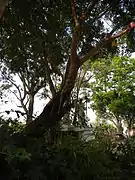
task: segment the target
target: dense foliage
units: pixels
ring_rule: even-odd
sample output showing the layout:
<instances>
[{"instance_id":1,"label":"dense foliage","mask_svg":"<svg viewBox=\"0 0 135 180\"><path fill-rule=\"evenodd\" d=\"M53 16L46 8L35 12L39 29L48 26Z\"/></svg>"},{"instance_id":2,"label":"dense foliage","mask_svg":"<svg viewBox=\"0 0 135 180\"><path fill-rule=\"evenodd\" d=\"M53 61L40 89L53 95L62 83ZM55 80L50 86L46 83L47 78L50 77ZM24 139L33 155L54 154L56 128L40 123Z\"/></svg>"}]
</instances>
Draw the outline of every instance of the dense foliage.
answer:
<instances>
[{"instance_id":1,"label":"dense foliage","mask_svg":"<svg viewBox=\"0 0 135 180\"><path fill-rule=\"evenodd\" d=\"M89 53L108 33L115 34L124 27L127 27L130 22L133 21L134 11L134 4L131 0L125 1L116 0L112 2L107 0L91 2L87 1L77 1L75 4L76 17L81 27L81 33L77 32L77 30L71 1L56 1L56 2L41 0L30 1L26 0L20 2L16 1L9 1L7 8L5 10L3 19L1 21L0 31L1 45L0 50L2 80L3 79L9 82L9 87L14 85L18 93L14 92L14 94L20 102L21 111L24 115L27 122L31 122L34 118L34 103L35 97L42 88L43 94L45 99L55 97L56 93L60 91L60 97L56 100L60 102L62 98L61 92L65 89L67 97L64 94L63 103L58 102L61 106L61 113L59 110L59 121L72 107L68 104L71 100L70 96L75 85L75 81L77 78L77 72L83 63L83 59L93 61L98 57L103 57L112 51L112 44L107 43L104 47L99 48L98 53L94 54ZM118 42L122 43L121 49L125 52L133 50L133 33L128 33L123 37L119 37ZM69 59L73 59L71 65L76 66L69 71L67 64L69 65ZM13 79L14 75L19 77L20 84L18 85ZM77 103L80 104L77 97L73 100L76 101L74 109ZM76 42L76 48L72 48L72 42ZM115 46L119 53L119 43ZM67 110L63 109L64 104L68 106ZM77 62L75 59L76 55L77 55ZM80 19L84 16L83 20ZM73 38L76 37L77 41ZM67 73L65 76L65 70ZM55 101L53 104L57 104ZM72 57L73 53L75 56ZM108 22L110 26L107 25ZM8 73L6 70L7 67ZM54 115L56 117L55 112Z\"/></svg>"},{"instance_id":2,"label":"dense foliage","mask_svg":"<svg viewBox=\"0 0 135 180\"><path fill-rule=\"evenodd\" d=\"M135 95L134 97L135 89L135 75L134 77L135 72L134 70L135 64L135 60L131 58L125 57L114 57L112 58L100 59L93 64L92 69L94 79L92 83L91 82L91 87L93 94L92 98L93 102L93 107L96 111L98 116L101 118L105 118L112 121L119 131L121 131L122 125L123 122L127 128L131 129L134 125L135 113L134 115L135 101Z\"/></svg>"},{"instance_id":3,"label":"dense foliage","mask_svg":"<svg viewBox=\"0 0 135 180\"><path fill-rule=\"evenodd\" d=\"M9 120L8 122L1 121L0 134L1 132L1 147L0 160L2 164L0 171L0 179L17 179L24 180L22 179L43 180L55 180L59 179L64 180L73 179L79 180L77 179L83 180L92 179L96 180L111 179L117 179L121 180L126 179L134 179L134 162L135 154L134 139L130 139L120 140L109 135L105 134L102 136L106 128L102 128L99 132L99 127L95 137L95 138L88 142L85 142L70 136L65 138L64 140L59 143L49 144L45 142L45 138L37 139L29 138L22 134L23 125L17 123Z\"/></svg>"}]
</instances>

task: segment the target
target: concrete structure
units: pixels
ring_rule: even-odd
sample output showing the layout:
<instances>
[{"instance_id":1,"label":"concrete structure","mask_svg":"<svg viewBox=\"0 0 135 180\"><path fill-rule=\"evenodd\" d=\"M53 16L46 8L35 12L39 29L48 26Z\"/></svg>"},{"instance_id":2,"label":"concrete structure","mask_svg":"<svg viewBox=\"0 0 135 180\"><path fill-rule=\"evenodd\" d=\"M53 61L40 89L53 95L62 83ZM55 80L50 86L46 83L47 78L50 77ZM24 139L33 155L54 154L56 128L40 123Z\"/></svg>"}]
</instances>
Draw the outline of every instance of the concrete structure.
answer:
<instances>
[{"instance_id":1,"label":"concrete structure","mask_svg":"<svg viewBox=\"0 0 135 180\"><path fill-rule=\"evenodd\" d=\"M61 127L61 131L64 132L75 132L78 136L80 139L87 141L91 140L93 137L92 132L92 128L90 127L76 127L72 125L63 124Z\"/></svg>"}]
</instances>

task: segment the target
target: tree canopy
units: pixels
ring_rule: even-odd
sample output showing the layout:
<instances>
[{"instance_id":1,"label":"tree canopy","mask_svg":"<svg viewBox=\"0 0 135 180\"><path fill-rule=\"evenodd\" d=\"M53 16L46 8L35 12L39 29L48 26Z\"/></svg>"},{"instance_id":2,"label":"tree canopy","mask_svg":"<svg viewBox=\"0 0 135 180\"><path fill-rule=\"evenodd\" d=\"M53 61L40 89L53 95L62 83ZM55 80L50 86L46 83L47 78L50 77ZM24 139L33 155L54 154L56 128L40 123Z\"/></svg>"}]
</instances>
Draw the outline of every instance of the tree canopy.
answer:
<instances>
[{"instance_id":1,"label":"tree canopy","mask_svg":"<svg viewBox=\"0 0 135 180\"><path fill-rule=\"evenodd\" d=\"M135 63L134 59L126 57L115 57L113 58L101 59L94 63L92 68L93 70L94 76L94 80L91 84L91 86L93 93L93 108L97 109L97 114L101 117L109 119L113 121L117 128L121 131L122 125L123 121L124 122L127 128L131 129L134 125L134 118L135 116L134 111L135 103L134 88L135 90L134 83L135 79L134 78L134 71Z\"/></svg>"}]
</instances>

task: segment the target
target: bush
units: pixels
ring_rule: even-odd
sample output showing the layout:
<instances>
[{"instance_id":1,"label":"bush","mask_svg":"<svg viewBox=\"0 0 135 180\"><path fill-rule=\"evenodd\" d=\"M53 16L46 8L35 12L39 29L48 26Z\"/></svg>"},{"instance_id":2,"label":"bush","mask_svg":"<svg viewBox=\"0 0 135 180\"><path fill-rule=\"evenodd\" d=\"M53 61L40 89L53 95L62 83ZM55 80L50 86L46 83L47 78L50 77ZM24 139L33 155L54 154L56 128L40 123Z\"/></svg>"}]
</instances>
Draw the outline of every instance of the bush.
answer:
<instances>
[{"instance_id":1,"label":"bush","mask_svg":"<svg viewBox=\"0 0 135 180\"><path fill-rule=\"evenodd\" d=\"M1 154L3 153L5 156L0 156L0 160L2 163L2 158L5 157L3 162L7 162L5 166L3 166L4 170L1 168L1 172L10 172L8 173L2 174L0 179L21 180L27 179L36 180L84 180L90 179L95 180L113 180L134 179L135 159L135 146L134 139L128 139L124 141L114 143L114 138L113 141L109 137L95 138L89 142L85 142L74 138L70 136L65 138L62 143L50 145L45 142L45 138L37 139L27 137L22 133L23 125L13 122L6 122L2 121L0 129L1 135ZM8 178L6 175L9 174Z\"/></svg>"}]
</instances>

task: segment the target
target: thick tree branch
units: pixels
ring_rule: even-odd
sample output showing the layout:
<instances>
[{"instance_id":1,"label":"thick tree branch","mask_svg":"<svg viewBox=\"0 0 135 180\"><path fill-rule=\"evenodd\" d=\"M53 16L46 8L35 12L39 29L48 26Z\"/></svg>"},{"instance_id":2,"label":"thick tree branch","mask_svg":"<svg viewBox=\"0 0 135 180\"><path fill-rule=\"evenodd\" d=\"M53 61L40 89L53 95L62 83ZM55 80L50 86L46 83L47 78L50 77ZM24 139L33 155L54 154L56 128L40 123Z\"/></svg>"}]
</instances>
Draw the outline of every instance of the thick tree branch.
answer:
<instances>
[{"instance_id":1,"label":"thick tree branch","mask_svg":"<svg viewBox=\"0 0 135 180\"><path fill-rule=\"evenodd\" d=\"M114 35L113 35L108 39L106 40L112 39L112 40L120 37L124 35L128 32L130 31L130 27L127 27L127 28L121 31Z\"/></svg>"},{"instance_id":2,"label":"thick tree branch","mask_svg":"<svg viewBox=\"0 0 135 180\"><path fill-rule=\"evenodd\" d=\"M51 73L50 70L51 72L49 65L48 66L47 55L45 52L46 51L43 51L44 59L45 67L47 71L47 79L49 84L50 90L51 91L53 98L56 94L56 90L55 87L51 78Z\"/></svg>"},{"instance_id":3,"label":"thick tree branch","mask_svg":"<svg viewBox=\"0 0 135 180\"><path fill-rule=\"evenodd\" d=\"M98 53L100 49L101 48L102 48L108 43L113 40L122 36L128 32L130 31L130 27L125 28L124 30L122 30L116 34L114 35L107 34L109 35L105 37L98 43L97 44L97 45L89 50L89 51L81 60L81 64L82 64L87 61L87 60L91 58L95 55L98 54Z\"/></svg>"},{"instance_id":4,"label":"thick tree branch","mask_svg":"<svg viewBox=\"0 0 135 180\"><path fill-rule=\"evenodd\" d=\"M76 9L76 4L75 0L71 0L71 4L73 16L75 23L76 28L79 28L80 25L77 18Z\"/></svg>"},{"instance_id":5,"label":"thick tree branch","mask_svg":"<svg viewBox=\"0 0 135 180\"><path fill-rule=\"evenodd\" d=\"M27 114L27 123L33 122L32 121L33 114L34 106L34 94L30 94L29 97L29 102Z\"/></svg>"},{"instance_id":6,"label":"thick tree branch","mask_svg":"<svg viewBox=\"0 0 135 180\"><path fill-rule=\"evenodd\" d=\"M23 102L25 98L26 98L28 86L25 80L25 78L20 74L22 73L18 73L18 75L21 81L22 81L24 94L22 98Z\"/></svg>"},{"instance_id":7,"label":"thick tree branch","mask_svg":"<svg viewBox=\"0 0 135 180\"><path fill-rule=\"evenodd\" d=\"M72 11L75 23L75 27L76 27L75 31L74 31L72 36L71 51L71 59L72 63L74 61L76 61L77 57L77 47L80 36L81 30L81 28L77 18L76 11L76 4L75 0L72 0Z\"/></svg>"},{"instance_id":8,"label":"thick tree branch","mask_svg":"<svg viewBox=\"0 0 135 180\"><path fill-rule=\"evenodd\" d=\"M72 39L71 48L71 55L69 59L68 60L66 71L64 80L64 84L62 86L62 91L67 91L68 88L70 92L72 90L75 83L77 72L80 66L80 60L77 54L77 47L79 36L77 30L76 30L73 35Z\"/></svg>"},{"instance_id":9,"label":"thick tree branch","mask_svg":"<svg viewBox=\"0 0 135 180\"><path fill-rule=\"evenodd\" d=\"M76 74L80 66L80 60L77 54L77 49L78 43L80 39L81 32L81 28L79 24L78 23L76 12L76 8L75 5L76 5L74 0L72 0L72 11L76 27L75 31L73 32L71 46L71 55L68 59L68 61L65 75L63 83L61 87L61 89L63 92L67 91L67 88L69 92L70 91L72 90L75 83L76 78Z\"/></svg>"}]
</instances>

